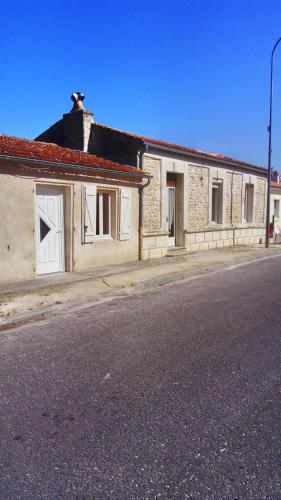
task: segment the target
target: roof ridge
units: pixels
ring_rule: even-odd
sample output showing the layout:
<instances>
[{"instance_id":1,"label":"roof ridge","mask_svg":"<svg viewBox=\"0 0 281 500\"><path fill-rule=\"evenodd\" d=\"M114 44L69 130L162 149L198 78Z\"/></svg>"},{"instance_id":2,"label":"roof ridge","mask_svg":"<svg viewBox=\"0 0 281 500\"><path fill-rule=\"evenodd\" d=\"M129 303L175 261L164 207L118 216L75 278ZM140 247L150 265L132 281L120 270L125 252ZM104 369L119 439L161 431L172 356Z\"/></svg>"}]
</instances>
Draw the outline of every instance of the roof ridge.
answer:
<instances>
[{"instance_id":1,"label":"roof ridge","mask_svg":"<svg viewBox=\"0 0 281 500\"><path fill-rule=\"evenodd\" d=\"M195 153L204 155L215 159L215 158L228 161L234 163L251 167L263 170L266 170L266 168L243 160L232 158L223 154L205 151L200 149L194 148L158 139L150 138L137 134L125 131L112 127L106 125L95 121L94 124L126 135L152 144L161 145L172 148L189 153Z\"/></svg>"}]
</instances>

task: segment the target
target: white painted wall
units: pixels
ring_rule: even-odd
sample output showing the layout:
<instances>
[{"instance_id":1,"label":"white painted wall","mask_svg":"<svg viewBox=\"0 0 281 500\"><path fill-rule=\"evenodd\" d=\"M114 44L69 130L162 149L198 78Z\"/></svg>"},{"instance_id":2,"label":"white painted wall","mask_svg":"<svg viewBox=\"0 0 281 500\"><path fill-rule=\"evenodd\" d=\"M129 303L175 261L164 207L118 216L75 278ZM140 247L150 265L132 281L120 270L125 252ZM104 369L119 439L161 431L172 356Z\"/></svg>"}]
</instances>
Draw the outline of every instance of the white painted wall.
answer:
<instances>
[{"instance_id":1,"label":"white painted wall","mask_svg":"<svg viewBox=\"0 0 281 500\"><path fill-rule=\"evenodd\" d=\"M270 221L271 223L274 213L274 200L278 200L279 202L279 218L275 217L275 226L278 225L280 225L281 227L281 189L276 188L272 188L271 190L270 199Z\"/></svg>"},{"instance_id":2,"label":"white painted wall","mask_svg":"<svg viewBox=\"0 0 281 500\"><path fill-rule=\"evenodd\" d=\"M138 226L139 199L137 186L132 187L123 181L87 178L66 180L64 176L57 176L46 173L46 177L41 177L37 172L27 175L14 164L8 163L0 167L0 282L11 281L36 277L37 260L36 243L36 185L48 185L61 186L64 193L64 214L66 271L81 271L92 267L115 264L137 260L139 248ZM119 200L116 200L116 226L115 237L111 240L101 240L86 244L82 242L82 224L84 225L82 214L82 195L84 183L93 183L99 187L115 190L118 194L123 186L131 192L131 218L130 239L121 241L119 237Z\"/></svg>"}]
</instances>

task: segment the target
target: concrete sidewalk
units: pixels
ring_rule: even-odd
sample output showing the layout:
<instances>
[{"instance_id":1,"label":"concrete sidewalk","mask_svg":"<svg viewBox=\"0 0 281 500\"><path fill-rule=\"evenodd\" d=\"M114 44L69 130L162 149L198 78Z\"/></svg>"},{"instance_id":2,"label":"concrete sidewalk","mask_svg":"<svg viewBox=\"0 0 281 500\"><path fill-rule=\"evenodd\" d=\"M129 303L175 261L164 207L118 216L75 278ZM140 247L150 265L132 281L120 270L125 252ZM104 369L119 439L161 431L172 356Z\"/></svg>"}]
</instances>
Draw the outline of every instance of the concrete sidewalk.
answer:
<instances>
[{"instance_id":1,"label":"concrete sidewalk","mask_svg":"<svg viewBox=\"0 0 281 500\"><path fill-rule=\"evenodd\" d=\"M233 247L206 251L175 257L168 257L147 261L138 261L125 264L92 269L86 272L74 273L61 273L42 276L32 280L0 284L0 323L3 327L11 322L38 315L43 316L49 313L57 314L67 307L80 307L84 305L110 299L119 295L127 295L137 290L168 284L180 280L192 278L227 268L233 265L275 255L281 255L281 247L277 245L266 249L262 246L244 247Z\"/></svg>"}]
</instances>

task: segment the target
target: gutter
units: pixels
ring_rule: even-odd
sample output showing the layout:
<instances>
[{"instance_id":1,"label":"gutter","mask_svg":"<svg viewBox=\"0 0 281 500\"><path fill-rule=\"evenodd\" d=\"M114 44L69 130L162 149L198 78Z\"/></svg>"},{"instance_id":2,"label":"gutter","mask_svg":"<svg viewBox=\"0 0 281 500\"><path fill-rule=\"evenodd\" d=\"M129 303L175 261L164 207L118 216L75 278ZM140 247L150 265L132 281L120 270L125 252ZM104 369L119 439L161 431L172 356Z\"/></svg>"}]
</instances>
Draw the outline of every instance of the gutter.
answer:
<instances>
[{"instance_id":1,"label":"gutter","mask_svg":"<svg viewBox=\"0 0 281 500\"><path fill-rule=\"evenodd\" d=\"M120 171L116 170L99 167L95 167L81 166L77 164L67 164L63 163L44 160L33 159L24 157L20 157L5 155L0 155L0 161L3 160L9 161L16 162L22 161L44 166L45 165L51 167L55 167L64 170L73 170L77 171L78 170L101 173L108 173L113 174L119 176L140 177L149 179L150 177L149 175L144 173L140 174L140 173Z\"/></svg>"},{"instance_id":2,"label":"gutter","mask_svg":"<svg viewBox=\"0 0 281 500\"><path fill-rule=\"evenodd\" d=\"M176 148L148 142L143 143L148 147L179 154L186 156L188 155L197 159L204 160L212 161L231 166L233 169L233 166L244 169L250 170L256 173L267 175L267 169L260 167L241 163L225 159L218 158L211 156L207 154L181 150Z\"/></svg>"}]
</instances>

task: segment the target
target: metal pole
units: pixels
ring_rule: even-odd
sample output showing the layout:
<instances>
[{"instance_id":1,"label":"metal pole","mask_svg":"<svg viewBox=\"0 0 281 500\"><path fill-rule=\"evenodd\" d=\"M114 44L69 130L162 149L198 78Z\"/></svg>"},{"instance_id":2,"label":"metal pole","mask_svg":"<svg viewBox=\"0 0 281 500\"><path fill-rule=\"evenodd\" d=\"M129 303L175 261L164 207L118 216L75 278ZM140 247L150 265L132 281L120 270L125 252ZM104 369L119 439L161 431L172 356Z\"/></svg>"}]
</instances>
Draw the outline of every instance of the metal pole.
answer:
<instances>
[{"instance_id":1,"label":"metal pole","mask_svg":"<svg viewBox=\"0 0 281 500\"><path fill-rule=\"evenodd\" d=\"M267 204L266 215L266 232L265 247L269 249L269 237L270 215L270 200L271 178L271 168L272 146L272 111L273 89L273 70L274 54L277 47L281 40L281 36L275 44L272 51L271 56L271 60L270 83L270 103L269 124L268 129L269 135L268 158L268 174L267 172L268 178Z\"/></svg>"}]
</instances>

